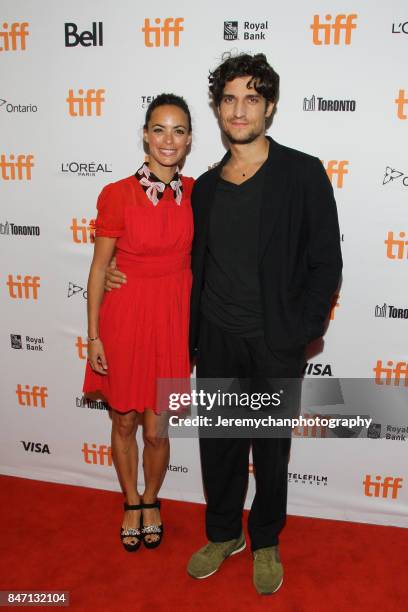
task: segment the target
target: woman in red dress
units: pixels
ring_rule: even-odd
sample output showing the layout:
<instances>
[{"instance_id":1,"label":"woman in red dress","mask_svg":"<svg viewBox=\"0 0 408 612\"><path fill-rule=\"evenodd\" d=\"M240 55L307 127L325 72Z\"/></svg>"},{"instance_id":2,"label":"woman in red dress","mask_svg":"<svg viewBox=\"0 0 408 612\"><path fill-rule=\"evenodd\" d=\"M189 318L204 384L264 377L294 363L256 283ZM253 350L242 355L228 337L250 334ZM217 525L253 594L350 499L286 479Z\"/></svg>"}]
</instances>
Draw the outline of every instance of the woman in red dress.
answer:
<instances>
[{"instance_id":1,"label":"woman in red dress","mask_svg":"<svg viewBox=\"0 0 408 612\"><path fill-rule=\"evenodd\" d=\"M148 106L144 130L144 140L149 150L149 162L141 165L134 175L105 186L98 198L94 253L88 281L88 360L83 391L87 393L100 392L112 409L112 454L119 480L125 495L125 512L120 535L126 551L136 551L143 540L146 547L153 548L160 544L163 532L157 496L165 475L169 459L169 439L158 435L167 414L159 414L156 399L156 382L158 378L188 378L190 374L188 347L188 330L191 281L190 253L193 234L193 222L190 201L193 179L179 175L178 165L186 155L192 136L190 112L184 99L172 94L161 94ZM126 274L127 281L120 291L104 292L105 271L115 251L118 268ZM145 490L141 496L137 489L138 448L135 437L138 425L142 425L144 442L143 459Z\"/></svg>"}]
</instances>

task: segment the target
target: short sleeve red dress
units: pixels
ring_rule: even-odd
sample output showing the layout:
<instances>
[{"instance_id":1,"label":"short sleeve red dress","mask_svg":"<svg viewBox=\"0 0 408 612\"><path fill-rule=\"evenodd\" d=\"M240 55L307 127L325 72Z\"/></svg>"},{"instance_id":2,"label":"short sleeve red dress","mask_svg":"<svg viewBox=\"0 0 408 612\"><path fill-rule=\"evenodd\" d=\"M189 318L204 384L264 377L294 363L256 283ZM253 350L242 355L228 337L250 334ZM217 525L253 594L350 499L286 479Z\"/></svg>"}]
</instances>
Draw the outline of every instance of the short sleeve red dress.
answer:
<instances>
[{"instance_id":1,"label":"short sleeve red dress","mask_svg":"<svg viewBox=\"0 0 408 612\"><path fill-rule=\"evenodd\" d=\"M96 236L117 237L116 250L117 267L127 275L127 283L117 290L105 293L100 310L99 323L99 335L103 343L108 365L108 374L104 376L94 372L87 363L83 389L85 393L100 393L113 409L123 413L132 410L142 412L148 408L157 411L157 378L190 378L188 339L190 296L192 278L191 267L191 247L193 235L193 221L190 201L193 179L176 174L168 186L160 182L144 164L135 175L108 185L102 190L97 202Z\"/></svg>"}]
</instances>

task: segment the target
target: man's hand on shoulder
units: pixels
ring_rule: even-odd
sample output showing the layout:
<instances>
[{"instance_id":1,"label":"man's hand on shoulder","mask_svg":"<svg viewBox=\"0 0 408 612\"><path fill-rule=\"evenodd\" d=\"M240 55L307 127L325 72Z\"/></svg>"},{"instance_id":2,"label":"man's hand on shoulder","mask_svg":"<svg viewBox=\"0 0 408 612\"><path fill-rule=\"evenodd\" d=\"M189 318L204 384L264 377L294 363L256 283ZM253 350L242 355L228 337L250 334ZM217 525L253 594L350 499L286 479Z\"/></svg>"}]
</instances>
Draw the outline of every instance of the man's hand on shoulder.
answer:
<instances>
[{"instance_id":1,"label":"man's hand on shoulder","mask_svg":"<svg viewBox=\"0 0 408 612\"><path fill-rule=\"evenodd\" d=\"M127 282L126 275L116 268L116 259L114 256L106 270L104 287L105 291L110 291L113 289L118 289Z\"/></svg>"}]
</instances>

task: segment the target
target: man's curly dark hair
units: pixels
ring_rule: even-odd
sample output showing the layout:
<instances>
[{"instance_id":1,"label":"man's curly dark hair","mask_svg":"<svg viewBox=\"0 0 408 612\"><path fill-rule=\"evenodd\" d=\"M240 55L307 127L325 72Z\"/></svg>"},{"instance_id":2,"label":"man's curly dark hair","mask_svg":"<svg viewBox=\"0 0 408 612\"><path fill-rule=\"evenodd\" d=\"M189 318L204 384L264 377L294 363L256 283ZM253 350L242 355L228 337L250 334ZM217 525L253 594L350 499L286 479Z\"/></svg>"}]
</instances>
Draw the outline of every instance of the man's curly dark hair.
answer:
<instances>
[{"instance_id":1,"label":"man's curly dark hair","mask_svg":"<svg viewBox=\"0 0 408 612\"><path fill-rule=\"evenodd\" d=\"M248 54L244 53L235 56L228 52L222 55L222 62L214 71L210 72L209 79L209 88L214 104L218 107L221 102L224 88L226 83L233 80L238 77L247 76L251 77L248 85L252 87L269 102L276 102L279 94L279 76L275 71L268 63L265 55L261 53L256 54L252 56Z\"/></svg>"}]
</instances>

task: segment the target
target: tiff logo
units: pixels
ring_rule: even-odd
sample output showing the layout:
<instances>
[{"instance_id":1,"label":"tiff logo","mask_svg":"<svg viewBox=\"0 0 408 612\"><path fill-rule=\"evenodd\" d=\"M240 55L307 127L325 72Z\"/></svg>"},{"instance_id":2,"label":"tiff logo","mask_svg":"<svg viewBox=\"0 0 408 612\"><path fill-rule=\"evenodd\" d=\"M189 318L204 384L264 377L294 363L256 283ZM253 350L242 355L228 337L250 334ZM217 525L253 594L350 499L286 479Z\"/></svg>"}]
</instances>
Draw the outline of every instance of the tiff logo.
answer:
<instances>
[{"instance_id":1,"label":"tiff logo","mask_svg":"<svg viewBox=\"0 0 408 612\"><path fill-rule=\"evenodd\" d=\"M332 184L339 188L343 188L343 180L345 175L349 173L347 167L350 163L346 160L329 160L325 166L326 172ZM323 159L322 162L324 164Z\"/></svg>"},{"instance_id":2,"label":"tiff logo","mask_svg":"<svg viewBox=\"0 0 408 612\"><path fill-rule=\"evenodd\" d=\"M32 177L31 170L34 166L33 160L35 156L22 154L17 156L17 160L16 162L14 154L10 154L8 161L5 154L1 154L0 159L1 178L6 181L11 180L31 180Z\"/></svg>"},{"instance_id":3,"label":"tiff logo","mask_svg":"<svg viewBox=\"0 0 408 612\"><path fill-rule=\"evenodd\" d=\"M170 36L172 33L173 45L175 47L179 47L180 41L180 34L184 29L181 24L184 22L184 18L175 18L169 17L164 19L163 25L161 27L161 18L155 18L153 22L157 25L150 25L150 18L145 18L144 27L142 27L142 32L144 32L144 41L146 47L158 47L162 46L166 47L170 47Z\"/></svg>"},{"instance_id":4,"label":"tiff logo","mask_svg":"<svg viewBox=\"0 0 408 612\"><path fill-rule=\"evenodd\" d=\"M81 116L94 116L92 115L100 116L102 111L102 105L105 101L103 94L105 93L105 89L90 89L88 90L78 89L78 95L75 97L73 89L69 89L68 97L65 99L68 104L68 109L69 115L74 117Z\"/></svg>"},{"instance_id":5,"label":"tiff logo","mask_svg":"<svg viewBox=\"0 0 408 612\"><path fill-rule=\"evenodd\" d=\"M73 240L76 243L94 243L95 233L95 220L91 219L87 222L86 218L81 218L81 224L79 224L77 218L73 218L70 228L72 232Z\"/></svg>"},{"instance_id":6,"label":"tiff logo","mask_svg":"<svg viewBox=\"0 0 408 612\"><path fill-rule=\"evenodd\" d=\"M47 387L34 385L31 389L30 385L25 385L23 390L22 384L18 384L16 389L16 393L18 400L18 405L25 407L36 407L46 408L46 399L48 396L47 390L48 391Z\"/></svg>"},{"instance_id":7,"label":"tiff logo","mask_svg":"<svg viewBox=\"0 0 408 612\"><path fill-rule=\"evenodd\" d=\"M40 286L40 276L32 276L28 275L24 276L24 280L23 281L21 275L17 275L15 281L12 273L8 275L7 285L9 289L9 294L12 299L31 299L38 300L38 290Z\"/></svg>"},{"instance_id":8,"label":"tiff logo","mask_svg":"<svg viewBox=\"0 0 408 612\"><path fill-rule=\"evenodd\" d=\"M85 441L82 448L82 452L84 457L84 461L88 464L107 466L111 466L112 464L111 446L101 445L98 446L95 444L88 445Z\"/></svg>"},{"instance_id":9,"label":"tiff logo","mask_svg":"<svg viewBox=\"0 0 408 612\"><path fill-rule=\"evenodd\" d=\"M7 23L2 23L2 30L0 30L0 51L9 51L26 50L26 39L29 34L28 30L29 22L15 22L10 25Z\"/></svg>"},{"instance_id":10,"label":"tiff logo","mask_svg":"<svg viewBox=\"0 0 408 612\"><path fill-rule=\"evenodd\" d=\"M341 42L341 35L344 31L344 45L351 45L351 40L352 30L357 28L355 21L357 18L357 14L339 14L335 16L334 23L332 23L332 15L326 13L325 17L326 23L322 23L320 15L314 15L313 23L310 26L313 33L313 45L328 45L333 44L338 46ZM323 41L320 37L323 32Z\"/></svg>"},{"instance_id":11,"label":"tiff logo","mask_svg":"<svg viewBox=\"0 0 408 612\"><path fill-rule=\"evenodd\" d=\"M391 499L396 499L398 496L398 490L402 488L403 478L398 477L396 478L389 476L384 477L384 479L379 475L376 476L374 481L371 476L367 473L363 482L364 486L364 496L388 498L391 491Z\"/></svg>"},{"instance_id":12,"label":"tiff logo","mask_svg":"<svg viewBox=\"0 0 408 612\"><path fill-rule=\"evenodd\" d=\"M75 47L79 45L84 47L95 46L103 46L103 22L92 22L92 31L84 31L80 34L78 34L78 26L74 23L64 23L65 35L65 47Z\"/></svg>"},{"instance_id":13,"label":"tiff logo","mask_svg":"<svg viewBox=\"0 0 408 612\"><path fill-rule=\"evenodd\" d=\"M394 386L399 386L402 377L404 381L404 386L408 386L408 363L403 361L397 362L394 367L394 361L388 360L386 366L383 366L382 360L377 360L377 363L373 370L375 374L375 383L383 386L385 378L385 385L391 385L393 380Z\"/></svg>"},{"instance_id":14,"label":"tiff logo","mask_svg":"<svg viewBox=\"0 0 408 612\"><path fill-rule=\"evenodd\" d=\"M402 120L406 120L408 116L405 111L405 108L408 103L408 97L407 97L404 89L399 89L398 97L394 100L396 104L397 110L397 117Z\"/></svg>"},{"instance_id":15,"label":"tiff logo","mask_svg":"<svg viewBox=\"0 0 408 612\"><path fill-rule=\"evenodd\" d=\"M340 307L339 298L340 298L340 294L336 294L338 293L334 294L331 302L330 315L330 320L334 320L335 316L335 309Z\"/></svg>"},{"instance_id":16,"label":"tiff logo","mask_svg":"<svg viewBox=\"0 0 408 612\"><path fill-rule=\"evenodd\" d=\"M403 258L408 259L408 240L403 239L407 237L405 232L399 232L399 238L401 239L394 238L394 233L390 230L387 235L387 239L383 242L387 245L386 254L387 258L395 260L396 259L402 260Z\"/></svg>"},{"instance_id":17,"label":"tiff logo","mask_svg":"<svg viewBox=\"0 0 408 612\"><path fill-rule=\"evenodd\" d=\"M88 359L87 358L87 352L88 344L85 339L81 338L83 337L78 336L75 345L77 349L77 352L79 359L84 360Z\"/></svg>"}]
</instances>

